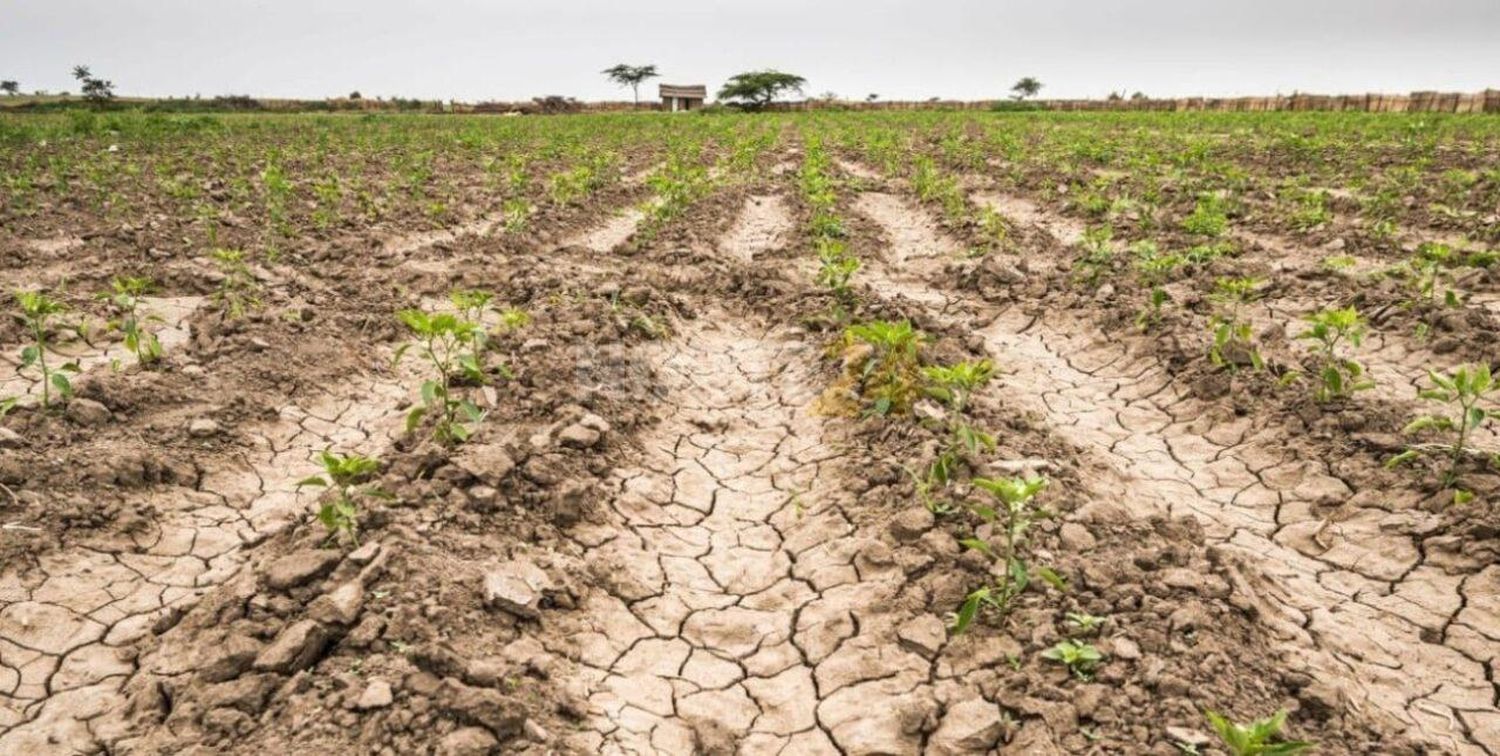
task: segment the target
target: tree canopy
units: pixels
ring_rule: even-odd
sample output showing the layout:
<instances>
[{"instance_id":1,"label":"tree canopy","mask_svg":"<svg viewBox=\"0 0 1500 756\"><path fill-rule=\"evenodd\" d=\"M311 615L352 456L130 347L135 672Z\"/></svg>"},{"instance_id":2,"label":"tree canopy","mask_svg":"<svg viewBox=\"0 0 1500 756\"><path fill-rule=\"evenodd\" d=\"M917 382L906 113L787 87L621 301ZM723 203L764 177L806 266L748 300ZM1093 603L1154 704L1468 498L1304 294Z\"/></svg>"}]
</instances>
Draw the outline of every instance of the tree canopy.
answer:
<instances>
[{"instance_id":1,"label":"tree canopy","mask_svg":"<svg viewBox=\"0 0 1500 756\"><path fill-rule=\"evenodd\" d=\"M4 80L0 82L0 91L2 91L9 96L15 96L19 91L19 83L14 80Z\"/></svg>"},{"instance_id":2,"label":"tree canopy","mask_svg":"<svg viewBox=\"0 0 1500 756\"><path fill-rule=\"evenodd\" d=\"M98 105L114 98L113 82L95 77L88 66L78 65L73 68L73 77L82 83L81 93L92 103Z\"/></svg>"},{"instance_id":3,"label":"tree canopy","mask_svg":"<svg viewBox=\"0 0 1500 756\"><path fill-rule=\"evenodd\" d=\"M742 73L733 77L722 86L717 95L718 99L732 101L756 110L762 109L784 93L795 92L800 94L807 81L804 77L769 69L760 71Z\"/></svg>"},{"instance_id":4,"label":"tree canopy","mask_svg":"<svg viewBox=\"0 0 1500 756\"><path fill-rule=\"evenodd\" d=\"M1015 95L1015 99L1022 100L1033 97L1043 88L1043 84L1037 79L1033 77L1027 76L1017 81L1015 85L1011 88Z\"/></svg>"},{"instance_id":5,"label":"tree canopy","mask_svg":"<svg viewBox=\"0 0 1500 756\"><path fill-rule=\"evenodd\" d=\"M621 86L630 86L633 91L635 102L639 105L639 85L648 79L660 77L655 65L634 66L622 63L607 69L601 72L610 80Z\"/></svg>"}]
</instances>

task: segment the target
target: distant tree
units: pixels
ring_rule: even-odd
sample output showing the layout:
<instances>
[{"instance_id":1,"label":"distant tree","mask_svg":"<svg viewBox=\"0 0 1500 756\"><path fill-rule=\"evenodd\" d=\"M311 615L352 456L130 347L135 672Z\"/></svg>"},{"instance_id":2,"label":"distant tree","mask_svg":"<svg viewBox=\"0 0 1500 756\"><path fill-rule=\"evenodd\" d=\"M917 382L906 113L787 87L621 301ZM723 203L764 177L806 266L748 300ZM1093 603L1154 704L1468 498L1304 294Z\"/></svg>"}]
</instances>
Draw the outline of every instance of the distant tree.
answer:
<instances>
[{"instance_id":1,"label":"distant tree","mask_svg":"<svg viewBox=\"0 0 1500 756\"><path fill-rule=\"evenodd\" d=\"M1144 92L1140 91L1136 91L1131 95L1130 100L1144 100L1149 98Z\"/></svg>"},{"instance_id":2,"label":"distant tree","mask_svg":"<svg viewBox=\"0 0 1500 756\"><path fill-rule=\"evenodd\" d=\"M620 86L627 86L632 87L635 105L639 106L639 86L648 79L660 77L656 65L633 66L621 63L602 72L608 79Z\"/></svg>"},{"instance_id":3,"label":"distant tree","mask_svg":"<svg viewBox=\"0 0 1500 756\"><path fill-rule=\"evenodd\" d=\"M871 93L865 97L866 102L874 102L879 99L879 95L875 93Z\"/></svg>"},{"instance_id":4,"label":"distant tree","mask_svg":"<svg viewBox=\"0 0 1500 756\"><path fill-rule=\"evenodd\" d=\"M1035 96L1043 88L1043 84L1037 79L1033 77L1027 76L1017 81L1011 89L1015 92L1014 99L1018 100L1022 100Z\"/></svg>"},{"instance_id":5,"label":"distant tree","mask_svg":"<svg viewBox=\"0 0 1500 756\"><path fill-rule=\"evenodd\" d=\"M14 80L4 80L0 82L0 91L2 91L8 96L16 96L19 92L20 88L18 82Z\"/></svg>"},{"instance_id":6,"label":"distant tree","mask_svg":"<svg viewBox=\"0 0 1500 756\"><path fill-rule=\"evenodd\" d=\"M826 101L835 101L839 99L838 93L831 91L826 91L820 95L819 98Z\"/></svg>"},{"instance_id":7,"label":"distant tree","mask_svg":"<svg viewBox=\"0 0 1500 756\"><path fill-rule=\"evenodd\" d=\"M354 90L349 93L347 99L352 100L362 100L362 95L358 90Z\"/></svg>"},{"instance_id":8,"label":"distant tree","mask_svg":"<svg viewBox=\"0 0 1500 756\"><path fill-rule=\"evenodd\" d=\"M804 77L769 69L767 70L742 73L733 77L722 86L717 95L718 99L734 101L752 110L761 110L783 93L792 92L801 93L806 81Z\"/></svg>"},{"instance_id":9,"label":"distant tree","mask_svg":"<svg viewBox=\"0 0 1500 756\"><path fill-rule=\"evenodd\" d=\"M1108 95L1107 99L1112 102L1120 101L1124 99L1123 93L1119 91L1113 91Z\"/></svg>"},{"instance_id":10,"label":"distant tree","mask_svg":"<svg viewBox=\"0 0 1500 756\"><path fill-rule=\"evenodd\" d=\"M90 103L96 106L102 105L115 97L113 90L114 86L111 81L98 78L93 75L89 67L82 65L77 65L73 70L73 77L81 83L81 93Z\"/></svg>"}]
</instances>

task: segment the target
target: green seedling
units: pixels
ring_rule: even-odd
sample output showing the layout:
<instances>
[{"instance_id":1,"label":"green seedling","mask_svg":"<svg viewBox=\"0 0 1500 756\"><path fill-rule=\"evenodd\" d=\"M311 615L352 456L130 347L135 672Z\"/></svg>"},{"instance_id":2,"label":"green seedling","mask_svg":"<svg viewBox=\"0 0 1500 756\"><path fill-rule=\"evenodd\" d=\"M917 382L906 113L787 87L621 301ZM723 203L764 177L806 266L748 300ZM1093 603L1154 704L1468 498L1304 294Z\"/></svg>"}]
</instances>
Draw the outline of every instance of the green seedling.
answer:
<instances>
[{"instance_id":1,"label":"green seedling","mask_svg":"<svg viewBox=\"0 0 1500 756\"><path fill-rule=\"evenodd\" d=\"M951 439L950 450L956 454L976 455L981 449L992 450L995 445L995 437L974 427L967 421L966 414L973 393L988 383L994 375L994 365L989 359L975 361L967 361L945 366L929 366L922 368L922 375L927 380L926 392L946 405L948 427Z\"/></svg>"},{"instance_id":2,"label":"green seedling","mask_svg":"<svg viewBox=\"0 0 1500 756\"><path fill-rule=\"evenodd\" d=\"M1320 381L1315 395L1316 401L1325 402L1350 397L1354 392L1374 388L1374 382L1366 378L1363 366L1358 361L1338 355L1338 347L1345 342L1355 348L1361 344L1367 325L1355 307L1334 309L1326 309L1304 317L1310 326L1296 337L1314 342L1321 365L1319 369Z\"/></svg>"},{"instance_id":3,"label":"green seedling","mask_svg":"<svg viewBox=\"0 0 1500 756\"><path fill-rule=\"evenodd\" d=\"M1241 316L1243 307L1257 298L1261 279L1248 278L1220 278L1215 281L1212 298L1221 308L1211 319L1212 343L1209 356L1212 363L1218 367L1226 367L1232 371L1239 366L1248 364L1258 371L1264 367L1264 362L1253 341L1251 324Z\"/></svg>"},{"instance_id":4,"label":"green seedling","mask_svg":"<svg viewBox=\"0 0 1500 756\"><path fill-rule=\"evenodd\" d=\"M1294 756L1310 750L1316 746L1313 742L1277 740L1284 725L1287 714L1285 710L1243 726L1231 721L1214 711L1207 710L1205 716L1231 756Z\"/></svg>"},{"instance_id":5,"label":"green seedling","mask_svg":"<svg viewBox=\"0 0 1500 756\"><path fill-rule=\"evenodd\" d=\"M215 293L215 301L228 317L238 318L244 315L248 308L259 304L255 293L258 285L245 259L245 254L242 250L224 249L216 249L211 252L211 256L219 270L221 278Z\"/></svg>"},{"instance_id":6,"label":"green seedling","mask_svg":"<svg viewBox=\"0 0 1500 756\"><path fill-rule=\"evenodd\" d=\"M1467 365L1456 367L1448 376L1429 370L1429 379L1434 387L1418 391L1419 398L1442 403L1448 407L1448 413L1420 416L1405 427L1404 432L1410 434L1428 431L1451 433L1451 441L1443 444L1413 446L1389 460L1386 466L1394 467L1429 452L1435 452L1449 458L1449 466L1442 479L1443 486L1451 488L1457 483L1459 467L1465 456L1480 454L1467 445L1472 434L1490 420L1500 416L1500 410L1490 406L1500 399L1500 385L1495 381L1487 364Z\"/></svg>"},{"instance_id":7,"label":"green seedling","mask_svg":"<svg viewBox=\"0 0 1500 756\"><path fill-rule=\"evenodd\" d=\"M326 449L319 454L318 461L323 468L325 474L311 476L298 482L297 487L314 486L331 489L334 493L333 499L322 504L317 515L318 519L328 529L330 542L346 536L353 546L357 546L359 523L357 497L364 495L388 497L384 492L376 488L358 489L359 485L379 470L380 464L377 460L355 454L340 454Z\"/></svg>"},{"instance_id":8,"label":"green seedling","mask_svg":"<svg viewBox=\"0 0 1500 756\"><path fill-rule=\"evenodd\" d=\"M841 307L852 306L854 297L850 283L854 275L861 266L860 260L848 251L847 244L840 239L829 237L819 237L817 243L820 266L815 282L832 292Z\"/></svg>"},{"instance_id":9,"label":"green seedling","mask_svg":"<svg viewBox=\"0 0 1500 756\"><path fill-rule=\"evenodd\" d=\"M1068 627L1075 633L1079 635L1091 635L1097 633L1108 619L1106 618L1084 612L1068 612L1065 616L1065 621Z\"/></svg>"},{"instance_id":10,"label":"green seedling","mask_svg":"<svg viewBox=\"0 0 1500 756\"><path fill-rule=\"evenodd\" d=\"M484 372L473 360L473 343L482 333L482 327L455 314L408 309L397 313L398 318L417 338L398 349L394 359L399 362L409 349L415 346L437 373L437 377L424 382L421 389L422 404L408 412L406 426L409 433L430 416L435 418L434 437L445 444L466 441L487 414L470 400L456 397L452 385L455 378L462 377L471 382L481 384L487 382Z\"/></svg>"},{"instance_id":11,"label":"green seedling","mask_svg":"<svg viewBox=\"0 0 1500 756\"><path fill-rule=\"evenodd\" d=\"M1212 238L1222 237L1228 230L1228 219L1224 199L1214 194L1208 193L1201 195L1198 199L1193 212L1185 218L1182 225L1184 230L1190 234Z\"/></svg>"},{"instance_id":12,"label":"green seedling","mask_svg":"<svg viewBox=\"0 0 1500 756\"><path fill-rule=\"evenodd\" d=\"M108 328L121 332L124 346L144 366L155 362L161 358L163 350L157 335L144 327L141 321L160 322L160 318L148 315L143 319L139 312L142 298L153 289L153 283L149 278L137 277L117 277L112 280L110 292L103 293L98 296L110 302L118 314L108 322Z\"/></svg>"},{"instance_id":13,"label":"green seedling","mask_svg":"<svg viewBox=\"0 0 1500 756\"><path fill-rule=\"evenodd\" d=\"M992 250L1003 251L1008 247L1011 234L1010 222L1000 212L990 207L985 207L980 211L978 223L984 239L985 239Z\"/></svg>"},{"instance_id":14,"label":"green seedling","mask_svg":"<svg viewBox=\"0 0 1500 756\"><path fill-rule=\"evenodd\" d=\"M1082 243L1083 253L1075 262L1075 279L1091 288L1097 287L1106 274L1112 271L1114 263L1114 254L1112 246L1113 230L1107 225L1086 229Z\"/></svg>"},{"instance_id":15,"label":"green seedling","mask_svg":"<svg viewBox=\"0 0 1500 756\"><path fill-rule=\"evenodd\" d=\"M31 343L24 347L21 354L21 368L37 367L41 375L42 401L43 407L51 406L53 389L65 400L72 396L73 390L69 374L80 373L80 368L76 362L69 361L57 367L48 364L49 334L55 319L68 311L66 305L37 291L17 291L14 295L21 312L21 317L31 337Z\"/></svg>"},{"instance_id":16,"label":"green seedling","mask_svg":"<svg viewBox=\"0 0 1500 756\"><path fill-rule=\"evenodd\" d=\"M902 414L908 411L922 389L922 383L919 362L919 349L926 339L926 335L913 327L910 321L873 321L850 326L845 330L844 340L847 345L860 343L868 345L872 351L869 357L864 361L859 374L862 395L871 401L869 413L882 416L893 413Z\"/></svg>"},{"instance_id":17,"label":"green seedling","mask_svg":"<svg viewBox=\"0 0 1500 756\"><path fill-rule=\"evenodd\" d=\"M1008 613L1014 600L1027 589L1034 574L1060 589L1064 586L1061 578L1049 568L1029 566L1026 560L1026 534L1036 520L1049 516L1048 512L1035 504L1034 499L1049 484L1045 478L1022 478L1000 479L975 478L972 482L975 487L986 492L994 504L971 504L970 508L986 523L1001 530L1004 537L1002 552L998 553L986 540L977 537L961 540L962 546L985 553L1002 566L1001 576L991 585L984 586L970 593L960 607L951 625L952 632L959 635L968 628L983 608L1002 616Z\"/></svg>"},{"instance_id":18,"label":"green seedling","mask_svg":"<svg viewBox=\"0 0 1500 756\"><path fill-rule=\"evenodd\" d=\"M1148 296L1146 305L1138 312L1135 322L1138 329L1142 331L1147 331L1154 325L1160 322L1165 305L1172 301L1170 294L1163 288L1158 286L1151 289Z\"/></svg>"},{"instance_id":19,"label":"green seedling","mask_svg":"<svg viewBox=\"0 0 1500 756\"><path fill-rule=\"evenodd\" d=\"M1043 652L1041 657L1064 664L1079 680L1089 680L1103 657L1100 651L1091 644L1065 639Z\"/></svg>"}]
</instances>

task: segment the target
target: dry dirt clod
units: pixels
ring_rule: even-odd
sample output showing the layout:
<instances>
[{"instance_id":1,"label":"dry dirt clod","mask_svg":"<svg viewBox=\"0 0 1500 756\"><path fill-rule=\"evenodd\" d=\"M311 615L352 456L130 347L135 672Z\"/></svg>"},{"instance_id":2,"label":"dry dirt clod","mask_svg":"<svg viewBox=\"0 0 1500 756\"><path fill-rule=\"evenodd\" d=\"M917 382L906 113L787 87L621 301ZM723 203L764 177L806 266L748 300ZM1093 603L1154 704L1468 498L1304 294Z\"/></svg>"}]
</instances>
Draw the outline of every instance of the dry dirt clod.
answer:
<instances>
[{"instance_id":1,"label":"dry dirt clod","mask_svg":"<svg viewBox=\"0 0 1500 756\"><path fill-rule=\"evenodd\" d=\"M483 582L483 593L485 604L521 617L532 618L539 616L539 608L544 592L553 585L546 573L529 560L517 559L492 569L485 574Z\"/></svg>"},{"instance_id":2,"label":"dry dirt clod","mask_svg":"<svg viewBox=\"0 0 1500 756\"><path fill-rule=\"evenodd\" d=\"M66 413L69 418L80 425L92 427L103 425L109 421L112 415L108 408L98 401L84 398L74 398L68 402Z\"/></svg>"}]
</instances>

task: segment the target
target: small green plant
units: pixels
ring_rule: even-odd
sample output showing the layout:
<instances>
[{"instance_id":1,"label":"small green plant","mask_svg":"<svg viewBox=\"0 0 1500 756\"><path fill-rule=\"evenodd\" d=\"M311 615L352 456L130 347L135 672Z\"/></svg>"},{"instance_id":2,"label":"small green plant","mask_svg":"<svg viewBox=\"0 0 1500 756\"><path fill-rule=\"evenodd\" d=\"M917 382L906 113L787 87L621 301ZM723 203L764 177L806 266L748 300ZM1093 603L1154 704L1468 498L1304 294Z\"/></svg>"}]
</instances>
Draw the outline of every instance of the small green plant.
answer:
<instances>
[{"instance_id":1,"label":"small green plant","mask_svg":"<svg viewBox=\"0 0 1500 756\"><path fill-rule=\"evenodd\" d=\"M981 449L994 449L995 441L993 436L972 426L968 421L966 414L970 400L975 391L987 384L994 376L994 365L989 359L966 361L944 366L929 366L922 368L922 373L927 382L926 392L946 405L948 427L951 439L950 449L953 453L975 455Z\"/></svg>"},{"instance_id":2,"label":"small green plant","mask_svg":"<svg viewBox=\"0 0 1500 756\"><path fill-rule=\"evenodd\" d=\"M142 298L153 289L153 282L147 277L116 277L111 282L111 291L98 295L113 306L117 313L116 317L108 322L108 328L121 332L124 346L144 366L159 360L164 352L156 334L146 329L142 324L142 317L139 312ZM147 322L160 321L155 316L148 316L143 319Z\"/></svg>"},{"instance_id":3,"label":"small green plant","mask_svg":"<svg viewBox=\"0 0 1500 756\"><path fill-rule=\"evenodd\" d=\"M42 401L43 407L51 406L53 389L65 400L72 396L73 390L69 374L81 371L76 362L68 362L56 367L49 365L47 358L49 346L49 333L56 319L67 311L67 306L39 291L15 291L15 299L20 308L22 320L31 336L31 343L24 347L21 354L21 368L37 367L41 375Z\"/></svg>"},{"instance_id":4,"label":"small green plant","mask_svg":"<svg viewBox=\"0 0 1500 756\"><path fill-rule=\"evenodd\" d=\"M1172 301L1170 294L1163 288L1158 286L1151 289L1148 296L1146 305L1137 313L1136 326L1142 331L1147 331L1154 325L1160 322L1165 305Z\"/></svg>"},{"instance_id":5,"label":"small green plant","mask_svg":"<svg viewBox=\"0 0 1500 756\"><path fill-rule=\"evenodd\" d=\"M1236 723L1209 709L1205 716L1231 756L1293 756L1310 750L1316 746L1313 742L1277 740L1284 725L1287 714L1284 710L1246 725Z\"/></svg>"},{"instance_id":6,"label":"small green plant","mask_svg":"<svg viewBox=\"0 0 1500 756\"><path fill-rule=\"evenodd\" d=\"M381 491L372 487L361 492L357 486L379 470L380 464L377 460L355 454L340 454L326 449L319 454L318 461L324 471L324 475L313 475L298 482L297 487L314 486L328 488L334 491L333 499L322 504L317 515L318 519L329 530L329 540L333 541L342 536L347 537L353 545L358 546L359 517L356 497L363 495L387 496Z\"/></svg>"},{"instance_id":7,"label":"small green plant","mask_svg":"<svg viewBox=\"0 0 1500 756\"><path fill-rule=\"evenodd\" d=\"M1361 343L1366 329L1365 321L1355 307L1333 309L1329 308L1304 317L1310 326L1296 337L1314 342L1321 365L1319 369L1320 381L1315 395L1316 401L1325 402L1350 397L1354 392L1374 388L1374 383L1364 377L1364 368L1359 362L1339 355L1337 349L1343 342L1357 348Z\"/></svg>"},{"instance_id":8,"label":"small green plant","mask_svg":"<svg viewBox=\"0 0 1500 756\"><path fill-rule=\"evenodd\" d=\"M1183 229L1190 234L1212 238L1222 237L1228 230L1228 218L1225 206L1225 200L1216 194L1206 193L1199 196L1193 212L1182 221Z\"/></svg>"},{"instance_id":9,"label":"small green plant","mask_svg":"<svg viewBox=\"0 0 1500 756\"><path fill-rule=\"evenodd\" d=\"M1254 343L1251 324L1243 318L1243 307L1257 298L1261 280L1256 278L1220 278L1216 280L1211 298L1220 306L1220 311L1211 318L1212 340L1209 357L1214 366L1228 368L1232 371L1239 366L1247 364L1258 370L1264 367L1263 359Z\"/></svg>"},{"instance_id":10,"label":"small green plant","mask_svg":"<svg viewBox=\"0 0 1500 756\"><path fill-rule=\"evenodd\" d=\"M994 251L1003 251L1008 248L1011 234L1011 224L1000 212L990 207L985 207L979 212L978 223L983 237Z\"/></svg>"},{"instance_id":11,"label":"small green plant","mask_svg":"<svg viewBox=\"0 0 1500 756\"><path fill-rule=\"evenodd\" d=\"M975 537L961 541L962 546L982 552L1000 563L1000 576L993 584L984 586L970 593L957 611L950 628L956 635L964 632L972 623L980 611L986 609L1002 616L1008 613L1014 600L1024 592L1031 582L1033 572L1047 582L1059 588L1063 585L1061 578L1049 568L1029 566L1026 559L1026 534L1037 520L1049 516L1048 512L1036 505L1034 499L1048 484L1047 479L1038 477L1001 479L975 478L972 485L988 494L994 504L971 504L970 508L988 525L1001 530L1004 538L1002 552L997 553L987 540Z\"/></svg>"},{"instance_id":12,"label":"small green plant","mask_svg":"<svg viewBox=\"0 0 1500 756\"><path fill-rule=\"evenodd\" d=\"M848 307L853 305L853 293L850 284L852 278L861 266L860 260L848 251L847 245L843 240L831 237L819 237L817 243L820 267L815 281L834 294L839 306Z\"/></svg>"},{"instance_id":13,"label":"small green plant","mask_svg":"<svg viewBox=\"0 0 1500 756\"><path fill-rule=\"evenodd\" d=\"M1386 466L1393 467L1413 459L1427 452L1437 452L1449 458L1449 466L1442 479L1444 487L1453 487L1457 482L1460 465L1465 456L1476 453L1467 445L1471 435L1491 419L1500 417L1500 410L1483 405L1496 403L1500 390L1487 364L1467 365L1456 367L1448 376L1429 370L1429 379L1434 387L1418 391L1419 398L1442 403L1448 407L1448 413L1420 416L1405 427L1404 432L1411 434L1427 431L1446 432L1452 434L1450 443L1414 446L1390 459Z\"/></svg>"},{"instance_id":14,"label":"small green plant","mask_svg":"<svg viewBox=\"0 0 1500 756\"><path fill-rule=\"evenodd\" d=\"M1106 274L1112 271L1114 263L1114 254L1112 246L1113 229L1106 225L1086 229L1082 243L1083 252L1074 264L1074 279L1090 288L1097 287Z\"/></svg>"},{"instance_id":15,"label":"small green plant","mask_svg":"<svg viewBox=\"0 0 1500 756\"><path fill-rule=\"evenodd\" d=\"M1091 635L1097 633L1107 620L1107 618L1083 612L1066 612L1065 621L1070 630L1079 635Z\"/></svg>"},{"instance_id":16,"label":"small green plant","mask_svg":"<svg viewBox=\"0 0 1500 756\"><path fill-rule=\"evenodd\" d=\"M1089 643L1064 639L1042 653L1042 657L1065 665L1079 680L1089 680L1103 657L1100 651Z\"/></svg>"},{"instance_id":17,"label":"small green plant","mask_svg":"<svg viewBox=\"0 0 1500 756\"><path fill-rule=\"evenodd\" d=\"M436 313L408 308L397 313L397 317L417 339L400 347L394 357L398 363L411 347L416 346L437 373L437 377L424 382L421 388L422 404L408 412L406 424L408 432L416 429L428 415L435 418L434 438L445 443L462 442L469 438L475 426L483 420L486 414L470 400L456 397L452 385L455 378L462 377L472 382L482 384L486 381L484 371L473 360L473 343L483 332L482 326L451 313Z\"/></svg>"},{"instance_id":18,"label":"small green plant","mask_svg":"<svg viewBox=\"0 0 1500 756\"><path fill-rule=\"evenodd\" d=\"M868 412L882 416L907 412L922 389L922 385L918 351L927 338L908 321L873 321L847 327L844 333L845 345L865 344L872 350L869 358L864 361L859 373L860 394L871 402Z\"/></svg>"},{"instance_id":19,"label":"small green plant","mask_svg":"<svg viewBox=\"0 0 1500 756\"><path fill-rule=\"evenodd\" d=\"M520 233L526 229L532 212L532 205L523 197L513 197L502 202L502 225L505 232L512 234Z\"/></svg>"},{"instance_id":20,"label":"small green plant","mask_svg":"<svg viewBox=\"0 0 1500 756\"><path fill-rule=\"evenodd\" d=\"M259 304L255 293L258 285L245 259L245 254L242 250L226 249L214 249L211 254L220 275L220 281L215 293L215 301L228 317L238 318L244 315L248 308Z\"/></svg>"}]
</instances>

